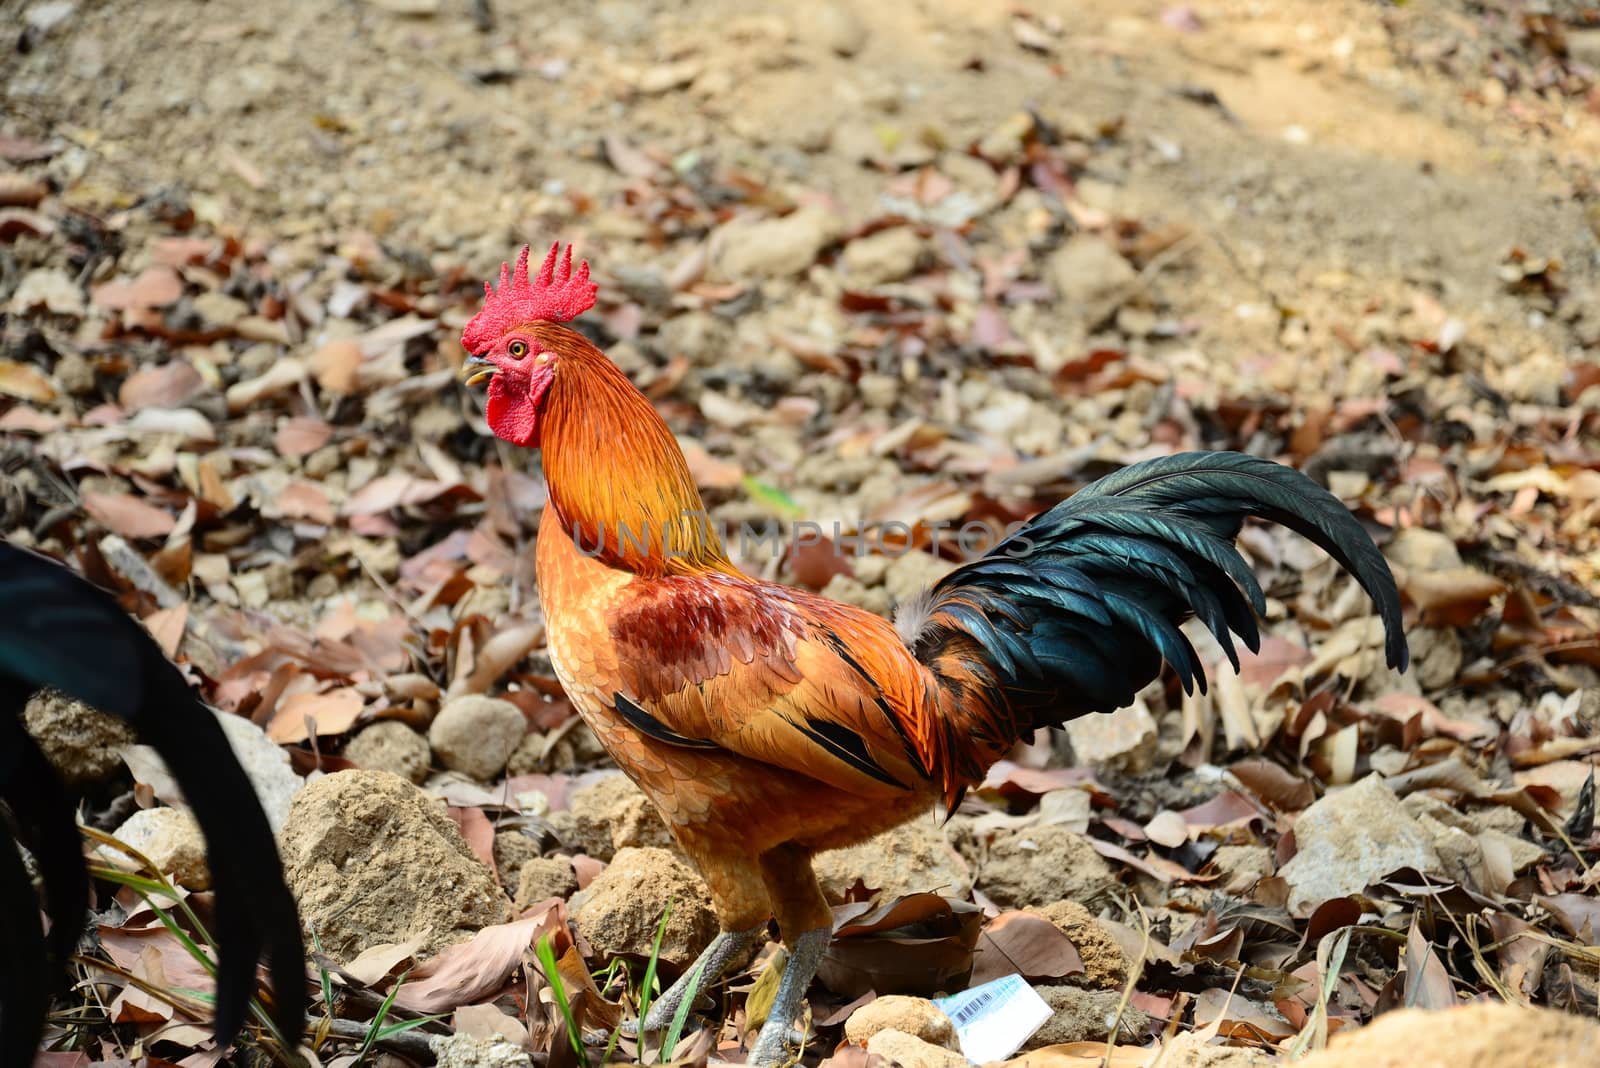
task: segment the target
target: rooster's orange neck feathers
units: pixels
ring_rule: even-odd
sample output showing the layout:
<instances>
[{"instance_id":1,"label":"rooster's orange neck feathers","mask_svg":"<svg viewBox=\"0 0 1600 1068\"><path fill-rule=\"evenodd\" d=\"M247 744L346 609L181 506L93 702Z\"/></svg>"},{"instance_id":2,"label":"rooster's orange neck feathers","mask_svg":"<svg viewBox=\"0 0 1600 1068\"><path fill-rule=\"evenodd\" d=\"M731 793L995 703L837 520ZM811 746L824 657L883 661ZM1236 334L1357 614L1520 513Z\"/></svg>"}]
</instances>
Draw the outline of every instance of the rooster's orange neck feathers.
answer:
<instances>
[{"instance_id":1,"label":"rooster's orange neck feathers","mask_svg":"<svg viewBox=\"0 0 1600 1068\"><path fill-rule=\"evenodd\" d=\"M655 576L710 571L737 573L711 523L680 447L655 408L618 367L581 335L554 324L540 323L536 332L542 345L557 358L556 372L540 417L540 444L551 506L581 552L635 573Z\"/></svg>"}]
</instances>

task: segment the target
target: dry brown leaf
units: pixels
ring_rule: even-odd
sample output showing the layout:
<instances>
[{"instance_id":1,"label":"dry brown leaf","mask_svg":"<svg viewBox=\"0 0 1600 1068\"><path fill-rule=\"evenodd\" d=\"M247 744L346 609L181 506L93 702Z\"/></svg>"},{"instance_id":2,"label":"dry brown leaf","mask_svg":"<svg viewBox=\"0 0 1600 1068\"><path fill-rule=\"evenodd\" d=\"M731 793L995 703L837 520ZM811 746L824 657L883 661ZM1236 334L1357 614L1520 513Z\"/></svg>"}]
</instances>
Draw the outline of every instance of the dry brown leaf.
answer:
<instances>
[{"instance_id":1,"label":"dry brown leaf","mask_svg":"<svg viewBox=\"0 0 1600 1068\"><path fill-rule=\"evenodd\" d=\"M1043 1047L1020 1055L1002 1063L1003 1068L1152 1068L1160 1051L1133 1045L1120 1044L1110 1048L1109 1057L1105 1042L1080 1041Z\"/></svg>"},{"instance_id":2,"label":"dry brown leaf","mask_svg":"<svg viewBox=\"0 0 1600 1068\"><path fill-rule=\"evenodd\" d=\"M1451 1007L1457 1003L1453 985L1443 965L1429 942L1422 934L1418 920L1419 913L1413 912L1404 952L1404 1006L1431 1010L1439 1010Z\"/></svg>"},{"instance_id":3,"label":"dry brown leaf","mask_svg":"<svg viewBox=\"0 0 1600 1068\"><path fill-rule=\"evenodd\" d=\"M1218 1023L1218 1031L1223 1035L1264 1038L1275 1042L1295 1034L1295 1028L1279 1015L1235 992L1219 988L1204 990L1196 999L1194 1007L1194 1023L1198 1028Z\"/></svg>"},{"instance_id":4,"label":"dry brown leaf","mask_svg":"<svg viewBox=\"0 0 1600 1068\"><path fill-rule=\"evenodd\" d=\"M180 407L204 390L206 383L198 371L186 359L172 359L159 366L138 368L124 381L118 393L118 404L129 413L148 408L172 409Z\"/></svg>"},{"instance_id":5,"label":"dry brown leaf","mask_svg":"<svg viewBox=\"0 0 1600 1068\"><path fill-rule=\"evenodd\" d=\"M413 972L411 980L401 987L395 1001L406 1008L425 1013L447 1012L494 994L521 965L525 954L541 938L549 934L557 944L558 951L564 951L568 939L564 906L556 902L544 912L505 924L494 925L481 929L467 942L449 947Z\"/></svg>"},{"instance_id":6,"label":"dry brown leaf","mask_svg":"<svg viewBox=\"0 0 1600 1068\"><path fill-rule=\"evenodd\" d=\"M297 458L314 452L330 441L333 431L332 426L322 419L307 417L295 417L286 420L278 427L274 439L274 445L280 455L289 458Z\"/></svg>"},{"instance_id":7,"label":"dry brown leaf","mask_svg":"<svg viewBox=\"0 0 1600 1068\"><path fill-rule=\"evenodd\" d=\"M323 486L304 480L296 480L289 483L263 510L263 514L272 517L305 520L323 525L332 525L336 519L336 512Z\"/></svg>"},{"instance_id":8,"label":"dry brown leaf","mask_svg":"<svg viewBox=\"0 0 1600 1068\"><path fill-rule=\"evenodd\" d=\"M531 1049L532 1041L528 1030L517 1018L506 1013L492 1004L463 1005L456 1009L451 1021L452 1029L457 1033L483 1039L492 1039L497 1035L503 1037L513 1045L522 1049Z\"/></svg>"},{"instance_id":9,"label":"dry brown leaf","mask_svg":"<svg viewBox=\"0 0 1600 1068\"><path fill-rule=\"evenodd\" d=\"M169 659L175 658L187 626L189 606L187 602L182 602L169 608L157 610L144 618L144 624Z\"/></svg>"},{"instance_id":10,"label":"dry brown leaf","mask_svg":"<svg viewBox=\"0 0 1600 1068\"><path fill-rule=\"evenodd\" d=\"M1077 949L1068 936L1044 917L1021 911L1010 911L1002 914L989 922L980 934L973 958L973 969L968 985L975 986L1011 974L1019 974L1029 980L1058 979L1086 971Z\"/></svg>"},{"instance_id":11,"label":"dry brown leaf","mask_svg":"<svg viewBox=\"0 0 1600 1068\"><path fill-rule=\"evenodd\" d=\"M360 716L365 704L361 694L353 688L343 687L323 693L301 693L288 697L277 708L267 726L268 738L279 744L294 744L312 737L308 722L314 725L315 733L320 736L337 735L349 730Z\"/></svg>"},{"instance_id":12,"label":"dry brown leaf","mask_svg":"<svg viewBox=\"0 0 1600 1068\"><path fill-rule=\"evenodd\" d=\"M50 379L33 365L0 358L0 394L36 403L48 402L56 398L56 390Z\"/></svg>"},{"instance_id":13,"label":"dry brown leaf","mask_svg":"<svg viewBox=\"0 0 1600 1068\"><path fill-rule=\"evenodd\" d=\"M344 973L369 987L377 986L403 963L413 958L421 945L421 939L399 943L384 943L367 948L342 969Z\"/></svg>"},{"instance_id":14,"label":"dry brown leaf","mask_svg":"<svg viewBox=\"0 0 1600 1068\"><path fill-rule=\"evenodd\" d=\"M311 362L313 373L319 386L326 391L339 394L350 394L356 390L358 372L363 362L363 353L360 345L351 340L336 340L326 344L315 353Z\"/></svg>"},{"instance_id":15,"label":"dry brown leaf","mask_svg":"<svg viewBox=\"0 0 1600 1068\"><path fill-rule=\"evenodd\" d=\"M126 538L135 539L150 539L167 536L175 529L176 521L172 515L140 498L128 494L87 491L82 494L81 499L85 511L109 530Z\"/></svg>"},{"instance_id":16,"label":"dry brown leaf","mask_svg":"<svg viewBox=\"0 0 1600 1068\"><path fill-rule=\"evenodd\" d=\"M170 266L158 265L148 268L132 280L116 279L95 287L91 294L92 302L105 308L120 310L163 307L177 301L183 292L183 281Z\"/></svg>"}]
</instances>

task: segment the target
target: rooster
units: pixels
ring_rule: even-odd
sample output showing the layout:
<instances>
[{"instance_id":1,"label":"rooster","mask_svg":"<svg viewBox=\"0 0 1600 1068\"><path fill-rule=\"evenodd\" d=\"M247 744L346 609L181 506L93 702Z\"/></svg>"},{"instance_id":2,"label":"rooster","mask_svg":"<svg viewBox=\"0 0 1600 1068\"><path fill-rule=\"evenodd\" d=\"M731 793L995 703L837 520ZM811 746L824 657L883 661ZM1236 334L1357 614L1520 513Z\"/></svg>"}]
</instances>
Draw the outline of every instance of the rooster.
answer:
<instances>
[{"instance_id":1,"label":"rooster","mask_svg":"<svg viewBox=\"0 0 1600 1068\"><path fill-rule=\"evenodd\" d=\"M641 1022L645 1030L663 1029L698 986L723 972L774 917L789 953L770 1014L750 1052L750 1063L765 1068L790 1059L803 997L831 934L831 913L811 868L814 853L863 841L941 803L950 812L990 766L1038 728L1123 707L1168 664L1187 689L1205 684L1203 666L1178 624L1197 615L1238 668L1233 634L1255 651L1265 595L1233 543L1247 515L1276 521L1312 540L1352 573L1375 603L1387 630L1386 661L1402 671L1408 659L1396 586L1381 552L1339 500L1290 467L1238 453L1187 453L1139 463L1097 482L1033 519L986 555L952 571L890 621L863 609L743 574L709 524L684 455L654 406L601 351L565 323L593 306L598 288L558 243L532 275L527 248L501 275L462 334L468 385L487 380L486 421L509 444L540 448L550 501L537 530L536 571L553 667L575 707L616 762L649 797L709 888L721 932Z\"/></svg>"},{"instance_id":2,"label":"rooster","mask_svg":"<svg viewBox=\"0 0 1600 1068\"><path fill-rule=\"evenodd\" d=\"M129 722L160 753L185 794L205 837L216 898L216 938L221 951L214 1028L219 1045L226 1045L239 1030L256 983L256 965L263 954L270 957L275 990L274 1021L288 1042L300 1039L304 1017L303 949L294 901L285 885L272 831L252 787L218 723L146 631L123 611L112 597L42 555L0 541L0 744L0 810L9 809L15 831L28 847L39 871L51 920L48 936L41 928L37 898L21 857L8 838L0 837L0 1036L0 1068L24 1068L32 1064L49 998L69 975L64 964L78 942L90 904L73 800L20 720L30 695L48 687Z\"/></svg>"}]
</instances>

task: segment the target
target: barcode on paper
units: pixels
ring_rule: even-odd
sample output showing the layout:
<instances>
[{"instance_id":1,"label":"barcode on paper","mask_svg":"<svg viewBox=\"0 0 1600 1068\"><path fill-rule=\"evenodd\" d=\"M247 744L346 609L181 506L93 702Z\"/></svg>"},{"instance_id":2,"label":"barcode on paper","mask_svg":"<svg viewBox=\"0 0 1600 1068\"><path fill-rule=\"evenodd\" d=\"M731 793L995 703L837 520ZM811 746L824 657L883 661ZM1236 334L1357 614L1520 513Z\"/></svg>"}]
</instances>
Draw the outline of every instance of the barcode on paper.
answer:
<instances>
[{"instance_id":1,"label":"barcode on paper","mask_svg":"<svg viewBox=\"0 0 1600 1068\"><path fill-rule=\"evenodd\" d=\"M934 1002L954 1023L964 1056L975 1065L1005 1059L1015 1052L1053 1013L1048 1005L1019 975L1010 975Z\"/></svg>"}]
</instances>

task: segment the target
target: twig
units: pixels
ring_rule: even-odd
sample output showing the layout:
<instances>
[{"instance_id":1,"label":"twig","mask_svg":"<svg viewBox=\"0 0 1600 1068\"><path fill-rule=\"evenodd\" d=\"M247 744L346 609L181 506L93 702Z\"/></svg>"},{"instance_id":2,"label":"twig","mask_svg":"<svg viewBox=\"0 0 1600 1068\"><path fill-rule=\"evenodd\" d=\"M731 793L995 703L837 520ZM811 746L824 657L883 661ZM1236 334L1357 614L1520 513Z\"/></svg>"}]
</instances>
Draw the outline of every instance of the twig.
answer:
<instances>
[{"instance_id":1,"label":"twig","mask_svg":"<svg viewBox=\"0 0 1600 1068\"><path fill-rule=\"evenodd\" d=\"M373 1044L409 1058L426 1063L434 1062L436 1056L427 1036L413 1031L405 1031L377 1039ZM334 1019L328 1023L328 1034L330 1038L363 1043L367 1040L371 1025L360 1021ZM544 1054L530 1054L536 1065L545 1063Z\"/></svg>"}]
</instances>

